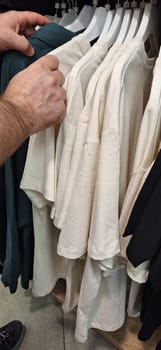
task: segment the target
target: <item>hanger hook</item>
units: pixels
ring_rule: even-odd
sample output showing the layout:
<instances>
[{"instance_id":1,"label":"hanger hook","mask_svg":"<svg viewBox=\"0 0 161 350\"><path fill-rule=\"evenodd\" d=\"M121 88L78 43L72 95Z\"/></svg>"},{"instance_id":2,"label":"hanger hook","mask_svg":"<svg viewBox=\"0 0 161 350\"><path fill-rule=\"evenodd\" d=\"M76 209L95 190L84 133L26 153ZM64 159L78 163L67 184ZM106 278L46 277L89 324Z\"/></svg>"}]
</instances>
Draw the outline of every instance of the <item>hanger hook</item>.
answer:
<instances>
[{"instance_id":1,"label":"hanger hook","mask_svg":"<svg viewBox=\"0 0 161 350\"><path fill-rule=\"evenodd\" d=\"M129 9L130 7L130 1L128 0L124 0L124 1L123 5L124 9Z\"/></svg>"},{"instance_id":2,"label":"hanger hook","mask_svg":"<svg viewBox=\"0 0 161 350\"><path fill-rule=\"evenodd\" d=\"M131 8L134 9L138 7L138 1L134 0L132 0L131 4Z\"/></svg>"},{"instance_id":3,"label":"hanger hook","mask_svg":"<svg viewBox=\"0 0 161 350\"><path fill-rule=\"evenodd\" d=\"M140 8L145 8L145 0L142 0L140 3Z\"/></svg>"},{"instance_id":4,"label":"hanger hook","mask_svg":"<svg viewBox=\"0 0 161 350\"><path fill-rule=\"evenodd\" d=\"M106 5L105 3L105 8L107 11L111 9L110 1L108 0L107 1Z\"/></svg>"},{"instance_id":5,"label":"hanger hook","mask_svg":"<svg viewBox=\"0 0 161 350\"><path fill-rule=\"evenodd\" d=\"M117 0L116 6L116 10L117 9L121 7L120 0Z\"/></svg>"}]
</instances>

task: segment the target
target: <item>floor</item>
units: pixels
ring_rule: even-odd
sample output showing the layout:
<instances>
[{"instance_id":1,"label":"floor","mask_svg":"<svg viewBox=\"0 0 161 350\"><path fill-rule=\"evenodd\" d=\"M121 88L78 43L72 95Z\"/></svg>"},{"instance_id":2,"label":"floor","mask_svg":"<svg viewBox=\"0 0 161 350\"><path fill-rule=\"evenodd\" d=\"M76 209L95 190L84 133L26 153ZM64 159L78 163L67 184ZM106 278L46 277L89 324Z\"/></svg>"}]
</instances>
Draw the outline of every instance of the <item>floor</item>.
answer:
<instances>
[{"instance_id":1,"label":"floor","mask_svg":"<svg viewBox=\"0 0 161 350\"><path fill-rule=\"evenodd\" d=\"M15 294L10 294L7 288L2 287L4 286L0 282L0 308L1 312L0 319L0 324L3 324L13 319L19 319L26 325L26 334L23 342L20 348L22 350L99 350L117 350L112 345L94 331L90 329L88 341L84 344L76 342L74 338L74 316L72 313L67 315L63 314L61 307L51 295L41 298L37 298L33 297L30 290L25 291L20 286Z\"/></svg>"}]
</instances>

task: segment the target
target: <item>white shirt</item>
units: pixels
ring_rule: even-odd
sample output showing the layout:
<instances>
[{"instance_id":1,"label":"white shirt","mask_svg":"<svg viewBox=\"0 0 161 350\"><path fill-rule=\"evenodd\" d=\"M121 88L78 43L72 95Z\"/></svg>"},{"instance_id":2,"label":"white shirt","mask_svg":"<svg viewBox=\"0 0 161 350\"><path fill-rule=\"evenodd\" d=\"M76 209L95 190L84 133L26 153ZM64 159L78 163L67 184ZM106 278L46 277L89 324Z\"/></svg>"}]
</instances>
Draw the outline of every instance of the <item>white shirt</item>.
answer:
<instances>
[{"instance_id":1,"label":"white shirt","mask_svg":"<svg viewBox=\"0 0 161 350\"><path fill-rule=\"evenodd\" d=\"M68 199L68 177L69 179L71 157L73 149L73 145L75 141L75 136L79 119L85 103L85 95L87 86L90 79L93 74L99 65L100 65L108 50L107 44L103 43L96 43L88 52L73 68L65 82L65 86L67 97L67 113L63 123L61 124L56 145L56 152L57 192L55 204L55 213L53 208L51 216L54 217L54 223L58 228L62 228L63 222L63 216L64 208L66 208L66 197Z\"/></svg>"},{"instance_id":2,"label":"white shirt","mask_svg":"<svg viewBox=\"0 0 161 350\"><path fill-rule=\"evenodd\" d=\"M148 59L145 51L143 42L135 39L129 44L127 49L117 62L113 71L106 101L103 129L100 148L96 184L92 212L88 249L89 256L94 259L101 260L111 258L120 252L119 229L119 215L127 188L129 180L129 175L132 168L138 135L145 106L147 102L152 78L153 59Z\"/></svg>"},{"instance_id":3,"label":"white shirt","mask_svg":"<svg viewBox=\"0 0 161 350\"><path fill-rule=\"evenodd\" d=\"M55 201L55 127L51 127L47 129L31 136L30 138L26 162L23 175L21 182L21 188L25 191L27 191L27 194L31 200L36 206L41 207L46 204L50 204ZM49 53L51 55L56 55L60 61L59 68L63 73L66 77L73 67L75 63L79 61L85 54L90 48L90 44L86 37L81 34L63 45L54 50Z\"/></svg>"},{"instance_id":4,"label":"white shirt","mask_svg":"<svg viewBox=\"0 0 161 350\"><path fill-rule=\"evenodd\" d=\"M65 202L62 207L61 216L59 216L59 221L62 225L58 247L58 254L69 258L77 258L81 256L86 252L87 248L88 232L90 216L91 196L93 187L93 162L97 163L97 158L96 156L99 145L99 118L101 119L102 115L99 117L99 103L103 101L102 97L106 94L107 89L110 79L111 72L116 61L116 54L119 48L113 48L107 55L103 62L98 69L99 74L95 73L88 85L86 103L78 122L75 139L72 151L72 154L65 195Z\"/></svg>"},{"instance_id":5,"label":"white shirt","mask_svg":"<svg viewBox=\"0 0 161 350\"><path fill-rule=\"evenodd\" d=\"M152 166L160 147L161 112L161 86L160 82L161 66L161 58L159 57L156 62L153 72L153 78L150 95L143 117L139 134L135 156L130 180L122 208L120 219L120 233L121 255L126 257L126 249L131 237L122 237L126 225L135 201L144 182ZM138 316L140 303L138 305L138 295L141 295L142 284L146 283L149 273L149 261L144 262L135 268L128 260L127 267L127 272L132 281L131 282L128 305L128 314L131 316Z\"/></svg>"},{"instance_id":6,"label":"white shirt","mask_svg":"<svg viewBox=\"0 0 161 350\"><path fill-rule=\"evenodd\" d=\"M57 255L57 245L59 234L59 230L55 228L51 219L50 218L50 209L47 205L39 209L33 205L34 230L35 234L35 239L34 262L33 271L32 292L35 297L39 297L44 296L51 293L57 281L61 278L66 281L66 291L63 306L64 311L67 312L71 311L77 305L84 266L84 259L74 260L65 259Z\"/></svg>"},{"instance_id":7,"label":"white shirt","mask_svg":"<svg viewBox=\"0 0 161 350\"><path fill-rule=\"evenodd\" d=\"M72 160L66 188L67 198L67 203L70 207L64 205L62 211L62 221L65 219L60 235L58 246L58 253L64 257L73 258L79 257L85 253L87 249L87 244L88 238L92 204L92 198L95 185L96 173L98 158L99 142L99 136L101 133L101 125L104 113L104 107L107 96L107 89L110 79L110 75L114 66L113 61L110 56L110 61L107 61L106 70L103 71L104 83L100 85L90 102L87 102L80 118L80 122L78 125L77 135L72 156ZM130 58L134 48L134 47L139 45L138 42L130 45L131 49L127 48ZM107 140L109 147L113 147L115 142L111 139L111 143ZM119 250L119 240L117 240L118 247L118 251L114 250L116 254ZM102 242L102 238L99 234L99 243ZM106 206L101 206L105 212ZM117 85L119 90L119 79ZM116 60L116 53L113 58ZM100 259L105 259L103 255ZM113 216L118 214L114 212ZM103 96L101 101L101 95Z\"/></svg>"},{"instance_id":8,"label":"white shirt","mask_svg":"<svg viewBox=\"0 0 161 350\"><path fill-rule=\"evenodd\" d=\"M77 311L76 323L75 336L78 341L83 342L87 340L89 328L95 328L100 329L104 331L114 331L120 328L123 324L125 320L125 312L126 290L126 278L127 280L126 268L124 265L120 265L111 271L109 270L104 273L99 269L97 262L89 258L87 258L83 275Z\"/></svg>"},{"instance_id":9,"label":"white shirt","mask_svg":"<svg viewBox=\"0 0 161 350\"><path fill-rule=\"evenodd\" d=\"M109 83L113 68L117 60L124 48L114 47L112 48L90 81L87 89L86 98L86 105L81 115L79 124L78 125L70 169L71 180L67 188L72 185L72 181L75 181L66 220L65 221L60 236L58 247L58 253L63 255L72 257L79 256L87 250L88 229L88 225L90 218L89 211L91 200L91 188L93 184L93 164L97 163L97 159L96 155L99 144L98 142L100 130L103 117L103 108L101 115L99 108L106 98ZM93 327L107 331L115 330L121 327L124 322L125 316L126 280L126 267L119 264L117 267L104 272L100 268L99 264L87 257L82 281L81 288L77 310L77 314L75 335L77 340L81 342L86 342L88 335L88 329ZM78 165L78 173L74 172Z\"/></svg>"},{"instance_id":10,"label":"white shirt","mask_svg":"<svg viewBox=\"0 0 161 350\"><path fill-rule=\"evenodd\" d=\"M150 95L143 117L140 130L135 154L133 166L130 175L130 180L126 194L123 204L120 217L120 233L122 237L131 212L133 206L141 188L158 153L160 145L161 114L161 86L160 82L161 66L161 58L159 57L156 62L153 73L153 78ZM121 238L121 254L126 257L126 248L129 241L129 237L125 238Z\"/></svg>"}]
</instances>

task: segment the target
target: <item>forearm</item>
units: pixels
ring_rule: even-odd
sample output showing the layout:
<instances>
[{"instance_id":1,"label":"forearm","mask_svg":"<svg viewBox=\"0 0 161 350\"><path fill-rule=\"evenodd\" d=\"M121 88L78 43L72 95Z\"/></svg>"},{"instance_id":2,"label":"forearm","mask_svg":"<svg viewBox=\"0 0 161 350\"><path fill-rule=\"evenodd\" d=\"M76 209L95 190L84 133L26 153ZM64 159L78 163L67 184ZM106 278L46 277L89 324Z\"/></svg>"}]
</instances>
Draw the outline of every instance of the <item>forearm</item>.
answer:
<instances>
[{"instance_id":1,"label":"forearm","mask_svg":"<svg viewBox=\"0 0 161 350\"><path fill-rule=\"evenodd\" d=\"M18 108L11 103L7 101L2 97L0 99L0 165L12 154L27 137L28 135L27 130L25 130L25 126L21 117L19 113Z\"/></svg>"}]
</instances>

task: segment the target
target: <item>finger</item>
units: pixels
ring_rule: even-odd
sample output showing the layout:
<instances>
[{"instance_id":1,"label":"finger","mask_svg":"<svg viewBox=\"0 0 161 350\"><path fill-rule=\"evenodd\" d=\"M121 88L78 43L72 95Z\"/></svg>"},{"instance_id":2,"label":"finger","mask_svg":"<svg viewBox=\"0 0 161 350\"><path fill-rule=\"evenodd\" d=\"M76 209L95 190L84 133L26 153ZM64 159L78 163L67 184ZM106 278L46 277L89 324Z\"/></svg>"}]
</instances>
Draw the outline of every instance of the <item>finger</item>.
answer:
<instances>
[{"instance_id":1,"label":"finger","mask_svg":"<svg viewBox=\"0 0 161 350\"><path fill-rule=\"evenodd\" d=\"M26 29L22 32L24 33L20 33L26 36L27 37L28 37L34 33L35 31L36 30L32 27L27 27L29 28L24 28Z\"/></svg>"},{"instance_id":2,"label":"finger","mask_svg":"<svg viewBox=\"0 0 161 350\"><path fill-rule=\"evenodd\" d=\"M62 87L64 83L65 79L64 75L63 74L63 73L58 70L56 71L54 71L53 74L54 80L54 84L60 86L58 87Z\"/></svg>"},{"instance_id":3,"label":"finger","mask_svg":"<svg viewBox=\"0 0 161 350\"><path fill-rule=\"evenodd\" d=\"M65 105L66 107L67 102L66 93L65 89L63 87L59 87L58 89L57 87L56 95L59 101L60 99Z\"/></svg>"},{"instance_id":4,"label":"finger","mask_svg":"<svg viewBox=\"0 0 161 350\"><path fill-rule=\"evenodd\" d=\"M14 33L12 43L12 49L14 49L21 52L26 55L29 56L33 56L34 52L35 52L34 49L29 42L23 35L19 35Z\"/></svg>"},{"instance_id":5,"label":"finger","mask_svg":"<svg viewBox=\"0 0 161 350\"><path fill-rule=\"evenodd\" d=\"M25 25L26 26L34 26L38 25L42 26L51 22L51 20L46 17L39 14L35 12L25 11L21 11L23 12L18 12L18 17L20 28Z\"/></svg>"},{"instance_id":6,"label":"finger","mask_svg":"<svg viewBox=\"0 0 161 350\"><path fill-rule=\"evenodd\" d=\"M53 55L54 56L50 55L46 55L42 57L37 61L37 62L41 64L42 66L43 67L48 70L53 71L57 70L58 69L59 61L57 57Z\"/></svg>"}]
</instances>

